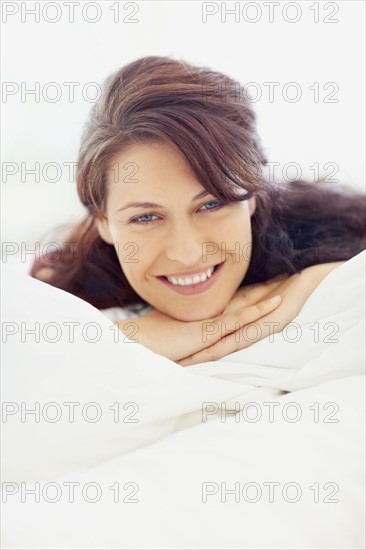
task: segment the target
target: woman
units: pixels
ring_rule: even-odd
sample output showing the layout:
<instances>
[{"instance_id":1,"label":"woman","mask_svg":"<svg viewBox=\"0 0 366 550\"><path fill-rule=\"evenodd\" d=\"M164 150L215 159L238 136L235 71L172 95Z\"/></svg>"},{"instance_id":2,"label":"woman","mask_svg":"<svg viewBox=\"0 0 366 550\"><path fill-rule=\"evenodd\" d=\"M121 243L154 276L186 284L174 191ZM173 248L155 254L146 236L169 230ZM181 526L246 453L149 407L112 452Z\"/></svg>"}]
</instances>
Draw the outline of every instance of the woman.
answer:
<instances>
[{"instance_id":1,"label":"woman","mask_svg":"<svg viewBox=\"0 0 366 550\"><path fill-rule=\"evenodd\" d=\"M364 197L349 190L328 189L324 183L314 184L298 181L285 185L268 183L261 173L266 161L255 127L255 116L248 98L229 77L213 71L162 57L146 57L129 64L108 79L101 98L93 109L82 139L78 162L77 179L79 197L88 211L86 218L67 235L61 252L35 263L30 274L80 297L100 309L129 308L138 315L132 323L116 317L115 322L125 334L182 365L217 359L282 329L298 314L308 297L329 272L365 248Z\"/></svg>"}]
</instances>

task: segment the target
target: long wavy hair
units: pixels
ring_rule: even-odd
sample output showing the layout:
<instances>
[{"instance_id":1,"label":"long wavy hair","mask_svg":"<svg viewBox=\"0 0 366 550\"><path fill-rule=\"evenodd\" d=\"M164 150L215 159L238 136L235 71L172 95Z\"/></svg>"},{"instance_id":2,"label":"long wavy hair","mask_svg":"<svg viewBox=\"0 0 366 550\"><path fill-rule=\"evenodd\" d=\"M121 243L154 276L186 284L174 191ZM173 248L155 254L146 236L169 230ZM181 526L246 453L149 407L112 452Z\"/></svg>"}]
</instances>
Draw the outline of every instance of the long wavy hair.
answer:
<instances>
[{"instance_id":1,"label":"long wavy hair","mask_svg":"<svg viewBox=\"0 0 366 550\"><path fill-rule=\"evenodd\" d=\"M107 192L106 174L114 159L127 145L154 142L169 143L178 149L203 187L220 200L231 202L244 199L237 190L245 191L245 199L256 196L256 209L252 219L252 257L242 285L269 280L279 275L292 274L314 264L349 259L365 248L365 197L348 188L331 188L325 182L311 183L299 180L284 184L270 182L262 175L267 162L256 129L256 117L249 98L232 78L217 72L165 57L150 56L139 59L123 67L106 80L100 100L94 106L82 137L77 166L77 188L80 199L87 211L86 217L74 226L66 228L60 241L60 248L35 261L29 274L42 279L42 268L49 267L48 283L76 295L98 308L144 306L145 302L130 286L122 270L114 247L101 239L95 225L95 217L104 215Z\"/></svg>"}]
</instances>

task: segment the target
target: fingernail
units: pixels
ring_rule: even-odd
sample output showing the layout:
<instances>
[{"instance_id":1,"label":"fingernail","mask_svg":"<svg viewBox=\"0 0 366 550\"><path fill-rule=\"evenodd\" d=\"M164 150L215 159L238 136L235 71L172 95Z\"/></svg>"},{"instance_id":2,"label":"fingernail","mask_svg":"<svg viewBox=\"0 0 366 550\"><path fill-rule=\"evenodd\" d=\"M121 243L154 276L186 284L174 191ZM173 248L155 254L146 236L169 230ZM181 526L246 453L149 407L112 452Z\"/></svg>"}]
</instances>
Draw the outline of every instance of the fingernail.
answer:
<instances>
[{"instance_id":1,"label":"fingernail","mask_svg":"<svg viewBox=\"0 0 366 550\"><path fill-rule=\"evenodd\" d=\"M277 295L268 300L268 303L271 304L277 303L280 302L281 298L281 296L279 295Z\"/></svg>"}]
</instances>

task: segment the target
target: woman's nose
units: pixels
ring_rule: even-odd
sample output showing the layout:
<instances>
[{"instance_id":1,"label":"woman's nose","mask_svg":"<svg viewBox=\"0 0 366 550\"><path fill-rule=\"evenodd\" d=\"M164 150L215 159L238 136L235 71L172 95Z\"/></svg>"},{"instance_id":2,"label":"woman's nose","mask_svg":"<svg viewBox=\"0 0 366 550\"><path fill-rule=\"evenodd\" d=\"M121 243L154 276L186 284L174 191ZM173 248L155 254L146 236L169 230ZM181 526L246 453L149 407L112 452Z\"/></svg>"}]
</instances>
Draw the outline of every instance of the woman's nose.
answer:
<instances>
[{"instance_id":1,"label":"woman's nose","mask_svg":"<svg viewBox=\"0 0 366 550\"><path fill-rule=\"evenodd\" d=\"M203 244L204 246L204 239L200 231L189 224L176 224L169 232L169 236L165 246L164 247L166 256L169 260L177 262L183 265L193 266L201 263Z\"/></svg>"}]
</instances>

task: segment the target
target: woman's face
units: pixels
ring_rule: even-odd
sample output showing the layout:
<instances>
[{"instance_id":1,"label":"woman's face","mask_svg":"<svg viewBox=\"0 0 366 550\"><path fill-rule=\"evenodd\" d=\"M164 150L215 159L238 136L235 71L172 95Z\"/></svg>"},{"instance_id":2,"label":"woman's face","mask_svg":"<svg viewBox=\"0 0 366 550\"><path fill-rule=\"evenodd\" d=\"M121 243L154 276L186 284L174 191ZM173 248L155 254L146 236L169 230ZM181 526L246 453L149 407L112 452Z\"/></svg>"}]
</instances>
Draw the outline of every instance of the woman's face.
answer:
<instances>
[{"instance_id":1,"label":"woman's face","mask_svg":"<svg viewBox=\"0 0 366 550\"><path fill-rule=\"evenodd\" d=\"M184 159L172 146L164 144L129 145L117 158L107 174L108 190L105 215L106 219L97 220L98 231L105 241L115 246L121 267L130 285L139 296L156 309L178 320L188 321L209 319L221 314L238 288L248 269L251 251L251 215L255 208L255 199L225 205L203 188Z\"/></svg>"}]
</instances>

